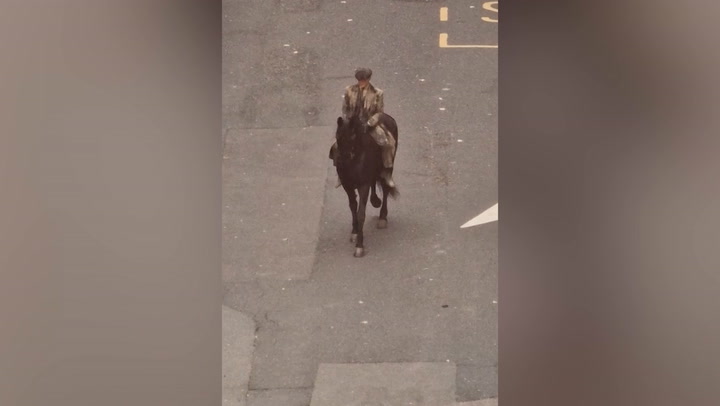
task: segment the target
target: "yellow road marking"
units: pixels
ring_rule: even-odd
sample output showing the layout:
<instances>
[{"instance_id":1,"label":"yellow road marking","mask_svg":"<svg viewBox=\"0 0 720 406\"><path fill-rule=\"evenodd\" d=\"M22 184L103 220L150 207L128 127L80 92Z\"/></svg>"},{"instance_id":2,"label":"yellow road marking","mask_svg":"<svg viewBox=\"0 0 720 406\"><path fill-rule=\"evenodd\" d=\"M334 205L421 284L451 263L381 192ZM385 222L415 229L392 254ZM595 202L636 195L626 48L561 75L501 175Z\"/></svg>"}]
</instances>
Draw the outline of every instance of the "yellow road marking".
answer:
<instances>
[{"instance_id":1,"label":"yellow road marking","mask_svg":"<svg viewBox=\"0 0 720 406\"><path fill-rule=\"evenodd\" d=\"M498 45L448 45L448 33L439 33L439 47L442 48L498 48Z\"/></svg>"},{"instance_id":2,"label":"yellow road marking","mask_svg":"<svg viewBox=\"0 0 720 406\"><path fill-rule=\"evenodd\" d=\"M498 13L498 1L491 1L483 4L483 9L497 13ZM486 22L497 23L498 21L499 20L488 17L482 17L482 20Z\"/></svg>"},{"instance_id":3,"label":"yellow road marking","mask_svg":"<svg viewBox=\"0 0 720 406\"><path fill-rule=\"evenodd\" d=\"M444 21L443 22L448 20L448 7L441 7L440 10L440 21Z\"/></svg>"}]
</instances>

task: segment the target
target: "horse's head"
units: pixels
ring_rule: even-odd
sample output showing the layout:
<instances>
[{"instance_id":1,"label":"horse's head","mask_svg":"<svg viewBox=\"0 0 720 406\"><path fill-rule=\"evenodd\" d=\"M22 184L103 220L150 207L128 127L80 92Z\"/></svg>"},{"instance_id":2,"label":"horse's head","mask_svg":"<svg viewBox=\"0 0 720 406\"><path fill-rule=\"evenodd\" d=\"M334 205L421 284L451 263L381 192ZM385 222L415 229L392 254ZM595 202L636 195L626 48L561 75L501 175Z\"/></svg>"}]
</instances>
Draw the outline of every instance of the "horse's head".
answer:
<instances>
[{"instance_id":1,"label":"horse's head","mask_svg":"<svg viewBox=\"0 0 720 406\"><path fill-rule=\"evenodd\" d=\"M348 162L354 158L358 144L358 134L361 134L361 124L359 119L353 117L349 121L341 117L338 117L337 122L336 139L338 147L338 153L339 155L338 164L340 164Z\"/></svg>"}]
</instances>

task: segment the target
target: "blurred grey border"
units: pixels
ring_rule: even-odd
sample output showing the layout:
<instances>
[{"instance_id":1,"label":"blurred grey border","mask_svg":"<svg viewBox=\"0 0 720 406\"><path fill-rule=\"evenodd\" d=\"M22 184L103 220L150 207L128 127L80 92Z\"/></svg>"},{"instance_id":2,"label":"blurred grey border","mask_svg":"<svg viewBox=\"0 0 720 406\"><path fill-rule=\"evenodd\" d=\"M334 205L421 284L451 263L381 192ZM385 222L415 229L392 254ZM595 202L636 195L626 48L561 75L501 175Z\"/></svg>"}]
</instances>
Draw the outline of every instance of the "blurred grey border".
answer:
<instances>
[{"instance_id":1,"label":"blurred grey border","mask_svg":"<svg viewBox=\"0 0 720 406\"><path fill-rule=\"evenodd\" d=\"M689 405L720 405L720 181L720 132L717 30L718 3L647 1L635 2L520 1L503 3L499 29L500 47L499 198L502 209L499 225L499 393L500 406Z\"/></svg>"},{"instance_id":2,"label":"blurred grey border","mask_svg":"<svg viewBox=\"0 0 720 406\"><path fill-rule=\"evenodd\" d=\"M221 175L221 2L210 0L41 1L9 0L0 4L0 135L0 189L0 406L49 405L196 406L221 404L221 299L220 295Z\"/></svg>"},{"instance_id":3,"label":"blurred grey border","mask_svg":"<svg viewBox=\"0 0 720 406\"><path fill-rule=\"evenodd\" d=\"M220 1L46 1L7 0L0 8L0 38L4 58L0 68L1 183L0 300L0 405L211 405L220 403L220 13ZM718 6L710 2L507 2L500 26L500 257L500 396L503 405L716 405L720 396L718 272L720 268L718 197L718 60L714 17Z\"/></svg>"}]
</instances>

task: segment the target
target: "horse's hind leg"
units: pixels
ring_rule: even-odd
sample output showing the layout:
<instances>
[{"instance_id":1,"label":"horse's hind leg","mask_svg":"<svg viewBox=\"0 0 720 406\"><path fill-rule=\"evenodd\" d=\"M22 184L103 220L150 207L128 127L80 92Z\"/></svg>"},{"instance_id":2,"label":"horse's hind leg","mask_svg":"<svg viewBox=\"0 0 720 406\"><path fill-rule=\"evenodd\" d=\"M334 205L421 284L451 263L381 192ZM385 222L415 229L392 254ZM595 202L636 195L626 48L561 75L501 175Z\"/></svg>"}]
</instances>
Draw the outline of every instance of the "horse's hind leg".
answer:
<instances>
[{"instance_id":1,"label":"horse's hind leg","mask_svg":"<svg viewBox=\"0 0 720 406\"><path fill-rule=\"evenodd\" d=\"M355 189L350 189L344 186L343 186L348 196L349 202L349 206L351 211L352 217L352 231L350 241L354 243L356 242L358 231L358 222L357 213L358 205L356 197Z\"/></svg>"},{"instance_id":2,"label":"horse's hind leg","mask_svg":"<svg viewBox=\"0 0 720 406\"><path fill-rule=\"evenodd\" d=\"M388 210L387 206L390 189L385 183L382 183L383 194L382 205L377 225L377 228L382 229L387 228L387 218Z\"/></svg>"},{"instance_id":3,"label":"horse's hind leg","mask_svg":"<svg viewBox=\"0 0 720 406\"><path fill-rule=\"evenodd\" d=\"M369 197L370 185L365 185L358 188L359 196L359 204L357 212L357 220L358 230L356 246L354 257L360 257L364 256L364 244L363 246L364 238L363 231L365 219L366 209L367 202Z\"/></svg>"},{"instance_id":4,"label":"horse's hind leg","mask_svg":"<svg viewBox=\"0 0 720 406\"><path fill-rule=\"evenodd\" d=\"M371 187L371 196L370 200L373 207L375 208L379 208L381 204L381 201L376 192L376 183L373 183Z\"/></svg>"}]
</instances>

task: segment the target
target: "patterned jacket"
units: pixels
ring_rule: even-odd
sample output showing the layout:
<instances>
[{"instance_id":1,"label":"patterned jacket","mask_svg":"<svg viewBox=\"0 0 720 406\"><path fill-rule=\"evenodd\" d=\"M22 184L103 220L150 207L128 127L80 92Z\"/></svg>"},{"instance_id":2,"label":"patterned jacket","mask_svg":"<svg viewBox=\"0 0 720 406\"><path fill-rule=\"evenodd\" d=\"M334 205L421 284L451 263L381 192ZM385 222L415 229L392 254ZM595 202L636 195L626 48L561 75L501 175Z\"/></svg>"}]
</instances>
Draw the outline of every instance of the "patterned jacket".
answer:
<instances>
[{"instance_id":1,"label":"patterned jacket","mask_svg":"<svg viewBox=\"0 0 720 406\"><path fill-rule=\"evenodd\" d=\"M380 114L384 112L384 96L382 90L373 86L372 84L369 84L363 91L363 96L364 102L360 109L360 119L369 120L376 123ZM361 90L357 84L346 87L343 100L342 113L344 119L349 119L355 114L358 95Z\"/></svg>"}]
</instances>

